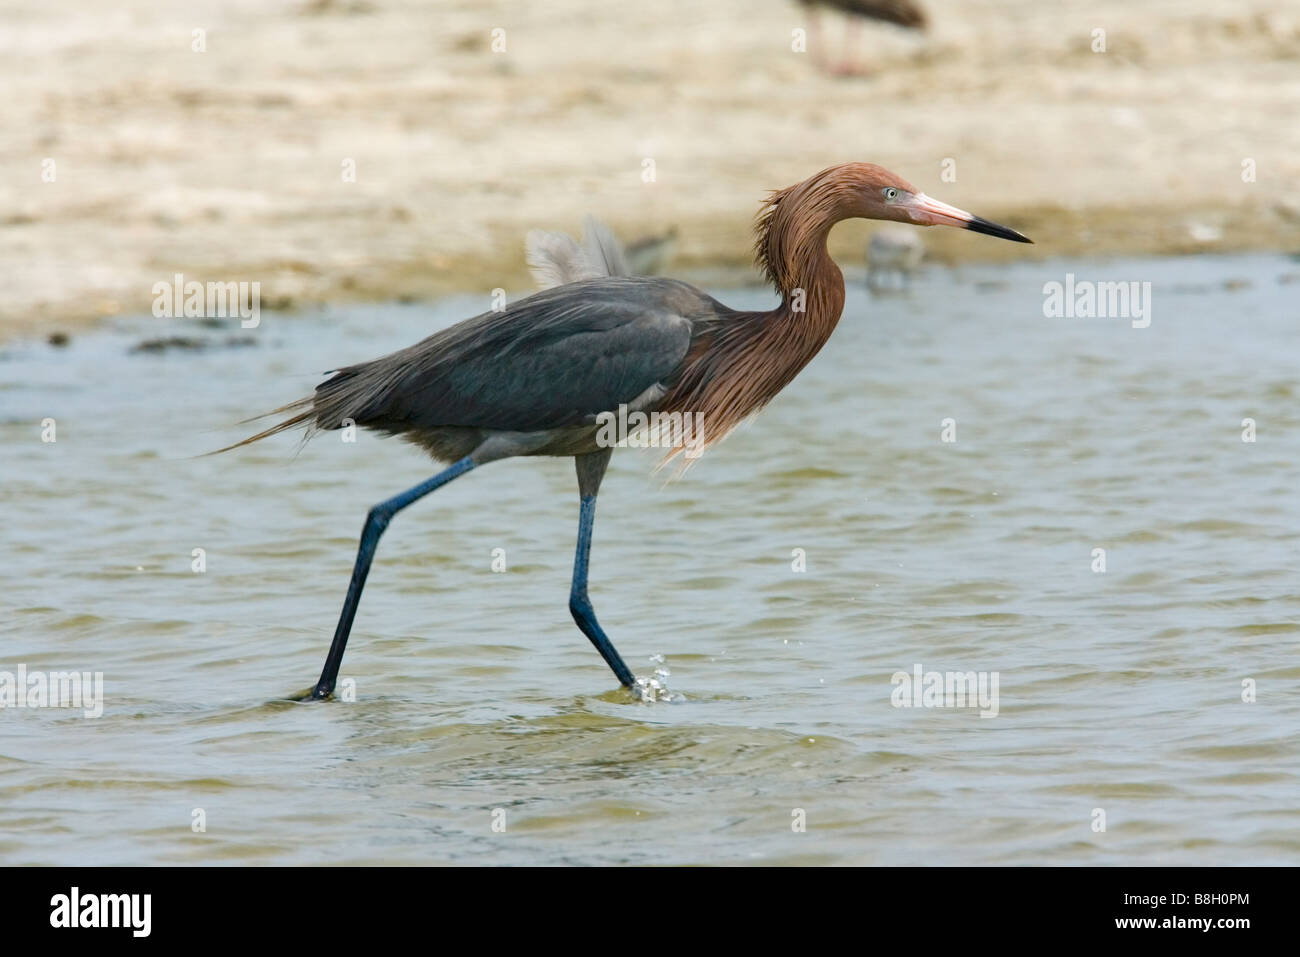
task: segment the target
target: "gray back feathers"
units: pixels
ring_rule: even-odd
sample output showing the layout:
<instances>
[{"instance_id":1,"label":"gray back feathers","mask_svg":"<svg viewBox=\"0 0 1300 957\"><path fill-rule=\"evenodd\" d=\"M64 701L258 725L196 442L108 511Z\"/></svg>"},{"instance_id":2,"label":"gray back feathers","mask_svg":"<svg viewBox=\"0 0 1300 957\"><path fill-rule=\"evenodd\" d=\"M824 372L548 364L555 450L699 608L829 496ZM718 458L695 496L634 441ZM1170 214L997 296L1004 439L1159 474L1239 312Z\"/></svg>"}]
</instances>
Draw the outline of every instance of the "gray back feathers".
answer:
<instances>
[{"instance_id":1,"label":"gray back feathers","mask_svg":"<svg viewBox=\"0 0 1300 957\"><path fill-rule=\"evenodd\" d=\"M605 277L552 287L509 305L504 311L484 313L443 330L414 345L389 356L341 369L300 406L311 409L310 425L316 429L337 429L347 419L391 434L446 426L524 432L578 425L592 421L596 414L629 402L672 375L686 355L691 339L693 316L712 312L713 300L684 283L660 279Z\"/></svg>"},{"instance_id":2,"label":"gray back feathers","mask_svg":"<svg viewBox=\"0 0 1300 957\"><path fill-rule=\"evenodd\" d=\"M726 308L690 285L672 280L631 277L621 244L604 224L588 216L582 244L561 232L531 231L526 239L527 260L542 290L497 311L469 318L389 356L339 369L310 395L274 411L291 417L236 445L243 445L298 426L309 432L337 429L349 422L395 434L453 428L511 432L534 432L589 424L596 414L646 397L677 372L690 346L694 319L715 316Z\"/></svg>"}]
</instances>

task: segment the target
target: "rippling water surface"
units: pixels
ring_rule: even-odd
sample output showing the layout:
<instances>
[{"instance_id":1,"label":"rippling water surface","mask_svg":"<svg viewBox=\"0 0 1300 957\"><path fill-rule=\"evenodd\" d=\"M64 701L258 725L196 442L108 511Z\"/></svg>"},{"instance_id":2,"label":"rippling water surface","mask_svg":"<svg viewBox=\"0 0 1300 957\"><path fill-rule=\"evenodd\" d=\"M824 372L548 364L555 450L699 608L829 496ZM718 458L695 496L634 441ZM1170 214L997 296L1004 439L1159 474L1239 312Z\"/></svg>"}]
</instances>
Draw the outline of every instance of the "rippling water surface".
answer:
<instances>
[{"instance_id":1,"label":"rippling water surface","mask_svg":"<svg viewBox=\"0 0 1300 957\"><path fill-rule=\"evenodd\" d=\"M619 452L600 495L591 591L605 627L638 675L666 666L677 703L642 703L621 692L566 610L578 501L570 460L497 462L400 514L382 542L343 668L357 700L305 705L278 700L313 683L329 643L366 508L432 474L420 452L396 440L326 434L300 450L286 437L217 457L192 457L246 434L231 423L309 392L323 370L399 348L486 305L468 297L438 305L351 307L288 317L265 313L257 331L137 318L56 347L16 342L0 352L4 563L0 563L0 669L102 671L105 713L19 707L0 711L0 860L10 864L179 863L1296 863L1300 858L1300 583L1299 266L1280 256L1070 264L1080 278L1152 280L1153 321L1043 319L1042 283L1065 278L1063 263L928 271L908 295L871 300L854 282L843 322L826 349L765 413L668 485L653 452ZM914 669L999 673L999 710L892 707L892 674ZM214 348L132 353L141 338L198 335ZM718 292L731 305L765 307L764 291ZM57 420L57 442L40 441L44 418ZM1255 419L1258 441L1242 442L1242 419ZM939 440L945 418L955 419L956 443ZM205 549L206 573L192 572L193 549Z\"/></svg>"}]
</instances>

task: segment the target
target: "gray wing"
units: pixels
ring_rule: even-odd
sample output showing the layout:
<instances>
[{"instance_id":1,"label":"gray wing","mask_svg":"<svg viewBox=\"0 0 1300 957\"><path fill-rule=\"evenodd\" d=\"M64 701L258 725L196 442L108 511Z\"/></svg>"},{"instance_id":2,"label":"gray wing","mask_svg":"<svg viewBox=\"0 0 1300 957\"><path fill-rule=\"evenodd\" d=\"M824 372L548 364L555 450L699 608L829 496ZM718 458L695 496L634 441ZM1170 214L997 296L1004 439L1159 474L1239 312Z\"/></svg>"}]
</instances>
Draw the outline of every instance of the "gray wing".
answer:
<instances>
[{"instance_id":1,"label":"gray wing","mask_svg":"<svg viewBox=\"0 0 1300 957\"><path fill-rule=\"evenodd\" d=\"M486 313L448 328L407 349L373 361L344 369L317 388L313 408L318 428L338 428L343 418L391 432L451 426L518 431L534 431L591 422L597 414L631 401L674 374L689 349L693 326L690 316L712 300L687 285L676 281L623 277L566 284L531 296L498 313Z\"/></svg>"}]
</instances>

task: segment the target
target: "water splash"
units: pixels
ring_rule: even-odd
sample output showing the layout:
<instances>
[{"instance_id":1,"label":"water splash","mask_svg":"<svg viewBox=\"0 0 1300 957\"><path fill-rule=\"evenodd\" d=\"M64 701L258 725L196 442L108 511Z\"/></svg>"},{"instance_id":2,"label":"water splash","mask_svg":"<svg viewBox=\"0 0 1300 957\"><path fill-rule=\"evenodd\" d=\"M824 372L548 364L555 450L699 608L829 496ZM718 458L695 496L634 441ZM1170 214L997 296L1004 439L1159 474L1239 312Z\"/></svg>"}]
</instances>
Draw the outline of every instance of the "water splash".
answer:
<instances>
[{"instance_id":1,"label":"water splash","mask_svg":"<svg viewBox=\"0 0 1300 957\"><path fill-rule=\"evenodd\" d=\"M652 676L636 676L633 691L644 703L657 702L680 702L685 700L685 696L680 693L671 691L666 683L671 674L670 670L666 667L664 656L657 654L649 657L649 661L657 666Z\"/></svg>"}]
</instances>

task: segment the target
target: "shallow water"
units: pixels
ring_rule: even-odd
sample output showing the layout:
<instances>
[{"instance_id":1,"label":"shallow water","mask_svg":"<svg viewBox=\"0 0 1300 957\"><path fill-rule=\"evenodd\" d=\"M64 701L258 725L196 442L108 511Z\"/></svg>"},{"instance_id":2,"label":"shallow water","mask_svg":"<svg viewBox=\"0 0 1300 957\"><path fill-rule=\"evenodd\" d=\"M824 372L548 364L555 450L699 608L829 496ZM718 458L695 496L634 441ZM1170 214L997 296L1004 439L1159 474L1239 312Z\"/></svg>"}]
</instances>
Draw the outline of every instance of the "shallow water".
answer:
<instances>
[{"instance_id":1,"label":"shallow water","mask_svg":"<svg viewBox=\"0 0 1300 957\"><path fill-rule=\"evenodd\" d=\"M288 436L215 458L192 457L247 434L230 423L308 392L321 370L396 349L487 305L478 297L425 306L352 307L290 317L267 314L253 333L177 320L131 319L60 348L12 343L0 356L5 557L0 569L0 668L104 672L104 713L18 707L0 712L0 859L5 863L468 863L1274 864L1300 861L1300 624L1300 409L1297 386L1299 265L1279 255L927 270L908 295L872 299L853 281L845 317L827 348L767 411L667 486L652 451L620 451L601 492L591 591L605 627L637 674L652 674L662 654L677 703L640 703L622 691L568 616L567 593L578 506L570 461L499 462L452 484L395 518L380 547L343 668L357 699L312 705L277 701L315 681L333 630L366 508L432 473L419 451L396 440L324 434L300 451ZM1042 285L1069 270L1083 278L1152 280L1153 321L1044 319ZM923 670L998 672L999 714L983 719L976 708L894 708L891 674ZM142 337L179 333L216 340L253 335L257 345L155 354L129 352ZM765 291L717 292L734 306L767 306ZM955 418L957 442L941 442L941 419ZM41 442L43 418L57 420L57 442ZM1243 418L1256 419L1258 441L1242 442ZM206 550L206 572L192 572L192 549ZM1242 680L1256 681L1258 701L1242 702ZM1106 549L1106 572L1093 572L1093 549Z\"/></svg>"}]
</instances>

